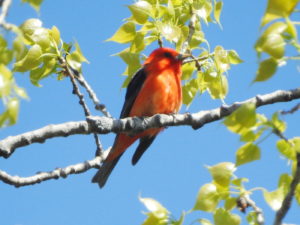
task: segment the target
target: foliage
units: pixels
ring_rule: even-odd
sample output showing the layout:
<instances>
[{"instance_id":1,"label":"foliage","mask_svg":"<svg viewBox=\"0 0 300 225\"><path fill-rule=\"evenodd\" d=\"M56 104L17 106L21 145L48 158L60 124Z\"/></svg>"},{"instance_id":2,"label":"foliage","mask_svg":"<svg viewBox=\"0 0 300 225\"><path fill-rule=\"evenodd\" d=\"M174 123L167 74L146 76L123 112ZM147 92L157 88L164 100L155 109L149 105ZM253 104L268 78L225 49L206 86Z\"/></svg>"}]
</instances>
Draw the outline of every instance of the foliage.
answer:
<instances>
[{"instance_id":1,"label":"foliage","mask_svg":"<svg viewBox=\"0 0 300 225\"><path fill-rule=\"evenodd\" d=\"M284 134L287 125L282 119L279 112L274 112L270 119L265 114L257 113L255 104L249 102L238 107L236 111L226 118L223 123L229 131L239 135L242 146L236 151L235 162L221 162L207 168L212 178L211 182L205 184L200 187L194 206L188 212L183 212L177 221L167 209L154 199L148 198L139 198L148 210L144 224L163 224L181 225L189 214L201 211L211 215L212 221L205 218L198 218L197 222L204 225L214 224L219 225L227 224L236 225L241 224L241 217L232 211L238 207L237 203L239 199L252 194L254 190L263 190L263 195L265 200L273 210L278 210L289 190L297 165L297 154L300 154L300 137L285 138ZM145 57L142 53L150 46L167 42L180 52L191 52L197 60L183 65L183 104L190 105L197 95L207 91L212 99L225 99L229 88L227 74L231 66L242 62L235 50L225 50L220 44L212 50L202 28L203 23L207 25L214 23L221 26L220 18L223 5L223 1L209 0L139 0L127 6L131 14L114 34L107 40L126 45L126 49L116 54L126 63L126 68L123 74L127 76L123 84L125 88ZM57 74L58 81L66 76L66 66L80 73L82 62L89 62L83 55L78 43L68 44L62 41L59 29L54 26L50 29L42 26L42 21L35 18L25 20L20 26L13 26L11 32L15 34L13 42L6 40L4 36L0 34L0 95L4 108L0 116L0 127L12 125L17 121L20 99L28 98L25 90L17 85L14 76L15 72L29 73L29 79L34 86L41 87L40 81L52 74ZM261 34L254 46L259 60L258 70L253 82L263 82L274 76L279 67L286 64L290 60L300 60L300 46L296 26L300 23L291 19L300 0L268 0L267 7L261 23ZM260 187L248 190L244 184L250 182L247 178L237 177L234 173L240 166L261 159L261 152L260 143L272 134L278 135L279 139L276 144L279 154L291 163L291 172L280 174L277 189L270 192ZM249 224L257 224L257 214L249 211L246 216ZM22 0L38 10L43 0ZM300 183L295 190L295 199L300 205ZM287 48L291 49L290 53L296 54L287 56Z\"/></svg>"},{"instance_id":2,"label":"foliage","mask_svg":"<svg viewBox=\"0 0 300 225\"><path fill-rule=\"evenodd\" d=\"M144 57L142 53L150 44L156 41L162 42L166 41L173 45L178 51L182 51L187 44L188 51L198 54L197 57L204 57L205 59L201 65L201 69L197 70L195 66L190 64L183 65L183 74L182 79L184 80L183 93L183 103L187 105L191 104L197 93L203 94L207 90L213 99L224 99L228 92L228 83L226 73L230 68L230 64L237 64L242 62L237 53L233 50L225 50L222 46L218 46L211 52L207 41L203 32L201 22L206 24L211 23L216 23L220 24L220 17L223 3L221 1L191 0L187 1L179 0L162 0L158 1L148 0L149 1L140 0L131 5L127 6L131 13L130 17L125 19L124 23L108 41L113 41L122 44L128 44L127 48L116 54L126 63L127 67L123 74L127 76L122 87L126 87L131 78L139 67L141 66L141 62ZM194 33L189 40L190 32Z\"/></svg>"},{"instance_id":3,"label":"foliage","mask_svg":"<svg viewBox=\"0 0 300 225\"><path fill-rule=\"evenodd\" d=\"M40 87L39 81L54 73L58 74L58 79L62 79L64 75L60 61L60 57L65 57L68 64L74 69L81 71L81 62L87 62L86 58L83 56L78 43L75 43L75 50L70 52L72 45L63 42L60 37L60 33L57 27L54 26L50 29L44 28L41 21L38 19L32 18L27 20L18 27L14 25L13 30L15 37L12 43L8 43L0 33L0 53L1 57L0 70L0 94L5 110L0 116L0 127L8 125L13 125L17 120L19 108L19 102L20 98L28 98L25 90L17 86L14 79L14 72L29 72L30 80L33 85ZM30 4L37 1L31 1ZM11 70L9 67L13 65Z\"/></svg>"}]
</instances>

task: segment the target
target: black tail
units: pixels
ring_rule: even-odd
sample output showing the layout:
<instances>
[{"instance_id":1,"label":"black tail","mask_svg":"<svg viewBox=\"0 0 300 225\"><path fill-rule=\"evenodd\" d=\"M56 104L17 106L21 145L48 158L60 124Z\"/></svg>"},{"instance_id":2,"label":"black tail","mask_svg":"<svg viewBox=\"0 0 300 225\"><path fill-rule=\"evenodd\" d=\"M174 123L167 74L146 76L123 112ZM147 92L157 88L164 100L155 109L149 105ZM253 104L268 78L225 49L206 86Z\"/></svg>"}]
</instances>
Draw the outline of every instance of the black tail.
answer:
<instances>
[{"instance_id":1,"label":"black tail","mask_svg":"<svg viewBox=\"0 0 300 225\"><path fill-rule=\"evenodd\" d=\"M98 183L99 187L102 188L105 184L112 171L116 165L122 155L122 154L115 159L111 161L109 161L105 160L101 166L99 170L93 178L92 181L94 183Z\"/></svg>"}]
</instances>

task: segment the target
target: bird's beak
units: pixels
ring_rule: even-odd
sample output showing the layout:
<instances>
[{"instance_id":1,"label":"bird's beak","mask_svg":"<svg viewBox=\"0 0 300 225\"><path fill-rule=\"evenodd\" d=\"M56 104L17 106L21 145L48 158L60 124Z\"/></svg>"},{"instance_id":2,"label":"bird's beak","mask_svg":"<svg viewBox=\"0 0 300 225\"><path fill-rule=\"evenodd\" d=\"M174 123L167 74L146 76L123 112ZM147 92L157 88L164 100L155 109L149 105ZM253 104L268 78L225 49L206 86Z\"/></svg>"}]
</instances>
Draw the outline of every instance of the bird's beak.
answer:
<instances>
[{"instance_id":1,"label":"bird's beak","mask_svg":"<svg viewBox=\"0 0 300 225\"><path fill-rule=\"evenodd\" d=\"M192 57L191 56L191 54L178 54L176 58L178 58L176 59L183 62L186 58Z\"/></svg>"}]
</instances>

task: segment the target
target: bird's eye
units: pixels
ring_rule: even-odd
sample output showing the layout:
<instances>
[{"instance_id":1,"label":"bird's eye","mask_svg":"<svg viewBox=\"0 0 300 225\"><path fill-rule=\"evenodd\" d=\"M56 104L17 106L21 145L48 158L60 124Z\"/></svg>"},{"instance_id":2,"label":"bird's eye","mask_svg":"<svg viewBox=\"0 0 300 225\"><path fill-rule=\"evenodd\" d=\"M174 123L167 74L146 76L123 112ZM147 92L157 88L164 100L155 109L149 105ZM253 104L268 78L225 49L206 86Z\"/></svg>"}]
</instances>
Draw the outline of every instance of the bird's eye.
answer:
<instances>
[{"instance_id":1,"label":"bird's eye","mask_svg":"<svg viewBox=\"0 0 300 225\"><path fill-rule=\"evenodd\" d=\"M172 54L169 52L165 52L164 55L165 57L169 58L173 58Z\"/></svg>"}]
</instances>

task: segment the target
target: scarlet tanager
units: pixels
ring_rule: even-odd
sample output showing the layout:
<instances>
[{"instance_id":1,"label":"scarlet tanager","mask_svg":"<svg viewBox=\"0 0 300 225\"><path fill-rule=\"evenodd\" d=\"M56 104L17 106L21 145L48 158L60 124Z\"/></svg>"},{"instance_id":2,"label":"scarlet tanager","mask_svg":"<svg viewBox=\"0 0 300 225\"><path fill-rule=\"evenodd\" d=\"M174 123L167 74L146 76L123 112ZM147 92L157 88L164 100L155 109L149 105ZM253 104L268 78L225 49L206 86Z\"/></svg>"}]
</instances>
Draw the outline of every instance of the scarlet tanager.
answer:
<instances>
[{"instance_id":1,"label":"scarlet tanager","mask_svg":"<svg viewBox=\"0 0 300 225\"><path fill-rule=\"evenodd\" d=\"M158 48L152 52L148 58L145 61L142 68L137 71L130 82L128 86L123 107L121 113L120 118L131 117L136 116L140 117L145 116L151 116L158 113L167 114L177 113L180 108L182 103L182 97L181 78L182 72L181 68L183 60L189 56L180 54L176 51L170 48ZM139 144L132 158L132 164L135 165L154 140L159 132L160 132L165 128L152 128L133 136L129 136L123 133L117 134L111 150L98 171L91 181L94 183L98 183L101 189L104 186L110 174L126 149L138 139L139 139Z\"/></svg>"}]
</instances>

